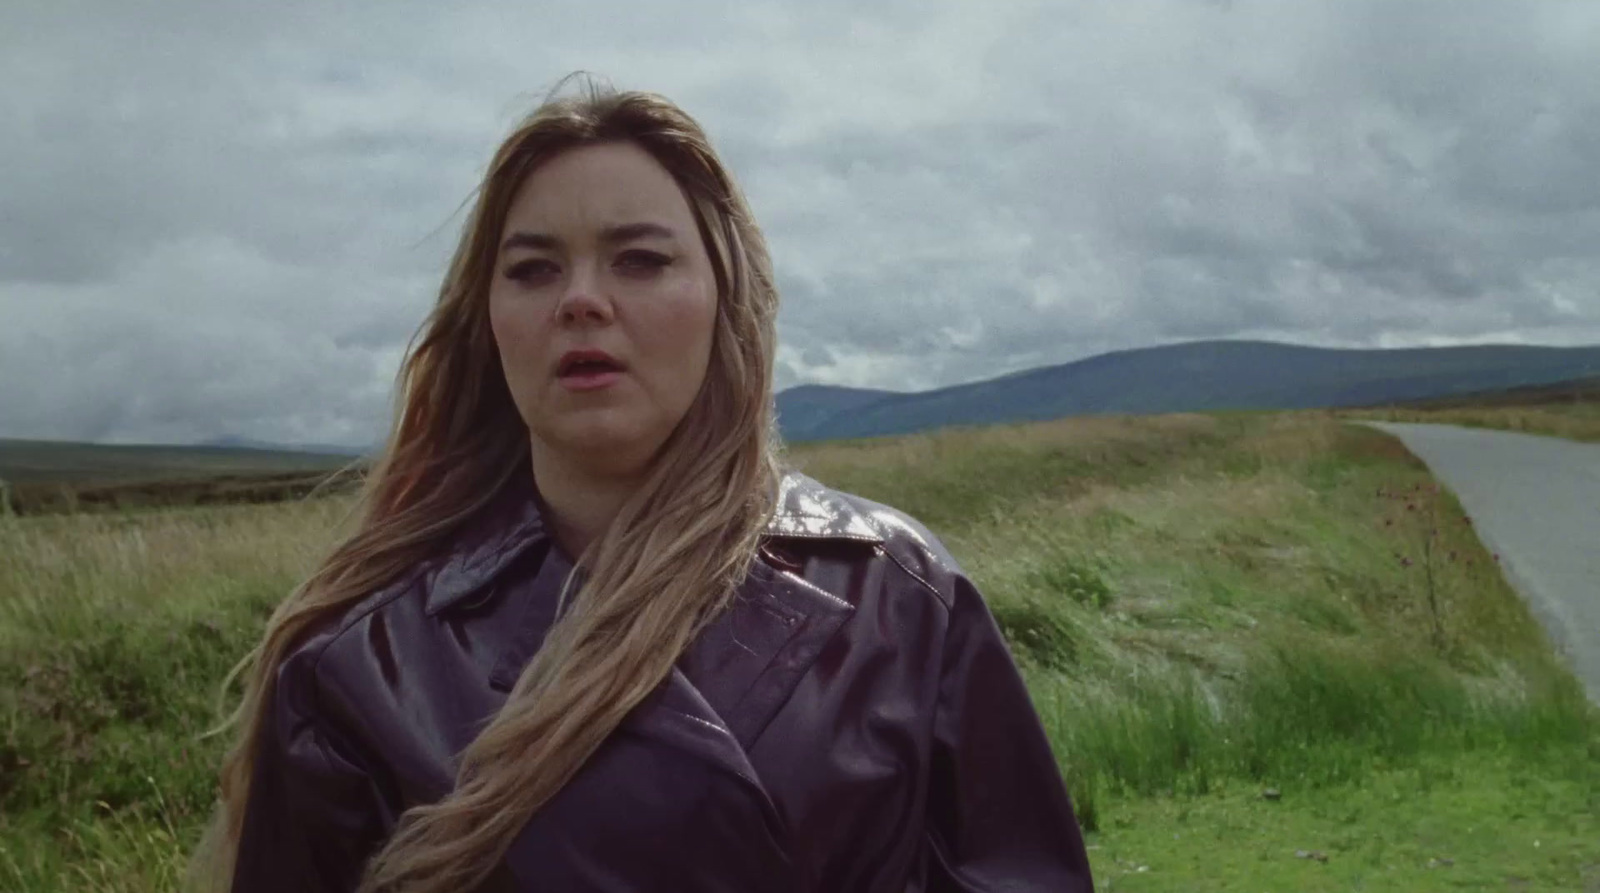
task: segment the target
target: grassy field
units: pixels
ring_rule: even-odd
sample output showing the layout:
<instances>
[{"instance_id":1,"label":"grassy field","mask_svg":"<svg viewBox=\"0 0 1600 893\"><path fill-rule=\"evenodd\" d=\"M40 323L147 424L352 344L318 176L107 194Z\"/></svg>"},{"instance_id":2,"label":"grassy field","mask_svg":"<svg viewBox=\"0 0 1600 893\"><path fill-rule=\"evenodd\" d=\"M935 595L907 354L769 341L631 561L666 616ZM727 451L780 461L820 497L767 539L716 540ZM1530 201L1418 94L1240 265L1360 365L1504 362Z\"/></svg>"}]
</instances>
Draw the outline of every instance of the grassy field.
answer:
<instances>
[{"instance_id":1,"label":"grassy field","mask_svg":"<svg viewBox=\"0 0 1600 893\"><path fill-rule=\"evenodd\" d=\"M791 458L820 480L909 510L942 536L984 592L1017 653L1081 812L1100 888L1112 890L1600 890L1600 718L1493 565L1458 506L1392 438L1321 413L1101 418L807 446ZM269 505L13 518L0 525L0 890L168 891L209 803L217 744L193 739L211 721L216 681L257 636L270 607L307 571L347 505L339 497Z\"/></svg>"},{"instance_id":2,"label":"grassy field","mask_svg":"<svg viewBox=\"0 0 1600 893\"><path fill-rule=\"evenodd\" d=\"M1415 422L1449 424L1536 434L1589 442L1600 442L1600 398L1592 403L1535 406L1469 407L1431 409L1388 409L1373 411L1339 411L1348 417L1394 422Z\"/></svg>"},{"instance_id":3,"label":"grassy field","mask_svg":"<svg viewBox=\"0 0 1600 893\"><path fill-rule=\"evenodd\" d=\"M195 478L214 475L241 475L292 472L324 472L341 467L354 457L343 455L216 446L121 445L0 438L0 477L15 483L56 483L142 481Z\"/></svg>"},{"instance_id":4,"label":"grassy field","mask_svg":"<svg viewBox=\"0 0 1600 893\"><path fill-rule=\"evenodd\" d=\"M27 440L0 438L0 515L58 513L181 505L272 502L301 497L326 483L345 484L351 475L334 475L353 461L353 456L231 447L123 445Z\"/></svg>"},{"instance_id":5,"label":"grassy field","mask_svg":"<svg viewBox=\"0 0 1600 893\"><path fill-rule=\"evenodd\" d=\"M1336 415L1347 418L1369 418L1383 421L1439 423L1521 432L1600 443L1600 379L1582 379L1567 382L1421 401L1408 406L1382 407L1364 410L1337 410Z\"/></svg>"}]
</instances>

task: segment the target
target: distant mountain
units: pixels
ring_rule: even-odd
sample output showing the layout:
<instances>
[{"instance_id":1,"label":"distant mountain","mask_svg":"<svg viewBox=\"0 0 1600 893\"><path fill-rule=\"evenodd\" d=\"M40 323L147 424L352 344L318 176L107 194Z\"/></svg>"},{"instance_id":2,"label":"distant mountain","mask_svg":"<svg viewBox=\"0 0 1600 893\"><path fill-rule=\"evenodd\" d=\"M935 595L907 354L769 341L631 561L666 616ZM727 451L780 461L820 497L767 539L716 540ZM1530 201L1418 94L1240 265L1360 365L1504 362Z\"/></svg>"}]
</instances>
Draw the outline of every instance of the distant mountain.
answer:
<instances>
[{"instance_id":1,"label":"distant mountain","mask_svg":"<svg viewBox=\"0 0 1600 893\"><path fill-rule=\"evenodd\" d=\"M885 398L906 396L900 392L808 384L786 389L777 396L777 409L780 427L785 433L809 431L839 414L855 411Z\"/></svg>"},{"instance_id":2,"label":"distant mountain","mask_svg":"<svg viewBox=\"0 0 1600 893\"><path fill-rule=\"evenodd\" d=\"M1093 414L1140 414L1237 409L1295 409L1382 404L1556 382L1600 374L1600 346L1570 348L1510 345L1368 350L1328 349L1258 341L1205 341L1109 353L1066 364L1023 371L994 379L921 392L905 393L799 386L777 395L780 426L790 442L903 434L946 426L1012 423Z\"/></svg>"},{"instance_id":3,"label":"distant mountain","mask_svg":"<svg viewBox=\"0 0 1600 893\"><path fill-rule=\"evenodd\" d=\"M1431 410L1459 408L1516 406L1525 407L1586 403L1600 406L1600 376L1486 391L1478 391L1419 400L1397 405L1407 408Z\"/></svg>"},{"instance_id":4,"label":"distant mountain","mask_svg":"<svg viewBox=\"0 0 1600 893\"><path fill-rule=\"evenodd\" d=\"M300 473L313 474L331 472L349 465L355 455L314 453L296 450L272 450L212 445L141 445L29 440L0 438L0 478L15 484L61 482L80 484L110 484L119 482L172 480L240 475L250 476Z\"/></svg>"},{"instance_id":5,"label":"distant mountain","mask_svg":"<svg viewBox=\"0 0 1600 893\"><path fill-rule=\"evenodd\" d=\"M203 442L200 446L234 449L246 449L273 452L284 452L307 453L331 456L359 456L365 453L361 448L342 445L308 443L302 444L281 444L233 436L224 436Z\"/></svg>"}]
</instances>

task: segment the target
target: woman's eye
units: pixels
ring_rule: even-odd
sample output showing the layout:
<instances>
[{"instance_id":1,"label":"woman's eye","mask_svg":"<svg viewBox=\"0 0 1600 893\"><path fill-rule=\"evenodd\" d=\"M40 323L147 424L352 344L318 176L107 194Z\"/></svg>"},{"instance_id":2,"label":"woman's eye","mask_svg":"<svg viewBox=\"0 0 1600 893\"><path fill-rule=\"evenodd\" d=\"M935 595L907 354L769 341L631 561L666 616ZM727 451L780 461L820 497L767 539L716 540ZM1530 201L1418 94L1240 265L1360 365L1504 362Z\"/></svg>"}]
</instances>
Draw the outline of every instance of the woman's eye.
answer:
<instances>
[{"instance_id":1,"label":"woman's eye","mask_svg":"<svg viewBox=\"0 0 1600 893\"><path fill-rule=\"evenodd\" d=\"M540 259L530 259L515 264L506 269L505 278L517 281L523 281L546 275L554 270L554 266L551 262Z\"/></svg>"},{"instance_id":2,"label":"woman's eye","mask_svg":"<svg viewBox=\"0 0 1600 893\"><path fill-rule=\"evenodd\" d=\"M616 261L616 266L626 271L631 275L649 276L672 262L671 258L654 252L639 250L624 252ZM536 280L543 280L559 274L559 269L555 263L546 259L533 258L521 261L512 265L505 270L504 274L507 279L525 283Z\"/></svg>"},{"instance_id":3,"label":"woman's eye","mask_svg":"<svg viewBox=\"0 0 1600 893\"><path fill-rule=\"evenodd\" d=\"M666 266L671 263L671 258L649 251L636 250L623 253L617 262L619 266L639 271L651 272Z\"/></svg>"}]
</instances>

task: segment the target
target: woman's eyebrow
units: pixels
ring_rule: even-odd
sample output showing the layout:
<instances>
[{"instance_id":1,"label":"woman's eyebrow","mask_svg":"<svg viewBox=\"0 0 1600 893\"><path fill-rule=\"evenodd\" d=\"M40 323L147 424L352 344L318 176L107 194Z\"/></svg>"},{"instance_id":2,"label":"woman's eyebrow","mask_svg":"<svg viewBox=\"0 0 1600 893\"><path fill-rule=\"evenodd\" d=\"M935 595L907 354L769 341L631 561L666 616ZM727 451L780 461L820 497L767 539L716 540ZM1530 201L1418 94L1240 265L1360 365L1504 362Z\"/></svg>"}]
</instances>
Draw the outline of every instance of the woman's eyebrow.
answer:
<instances>
[{"instance_id":1,"label":"woman's eyebrow","mask_svg":"<svg viewBox=\"0 0 1600 893\"><path fill-rule=\"evenodd\" d=\"M650 222L639 222L607 226L600 231L600 241L605 244L617 244L643 237L676 238L676 234L670 227ZM502 243L501 250L520 247L538 250L555 250L562 246L562 240L554 235L521 231L511 233Z\"/></svg>"}]
</instances>

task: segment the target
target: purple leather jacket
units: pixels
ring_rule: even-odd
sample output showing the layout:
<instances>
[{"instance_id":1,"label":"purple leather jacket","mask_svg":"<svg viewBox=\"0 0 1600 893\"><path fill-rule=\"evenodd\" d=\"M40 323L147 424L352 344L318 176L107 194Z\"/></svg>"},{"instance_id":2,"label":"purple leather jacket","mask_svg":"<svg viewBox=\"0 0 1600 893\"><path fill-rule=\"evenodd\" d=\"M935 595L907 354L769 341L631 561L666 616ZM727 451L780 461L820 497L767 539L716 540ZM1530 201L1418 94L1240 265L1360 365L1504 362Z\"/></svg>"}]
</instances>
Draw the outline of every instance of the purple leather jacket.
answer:
<instances>
[{"instance_id":1,"label":"purple leather jacket","mask_svg":"<svg viewBox=\"0 0 1600 893\"><path fill-rule=\"evenodd\" d=\"M1029 696L985 602L936 538L907 515L790 472L764 545L733 606L696 640L661 687L636 709L565 787L528 822L482 890L547 893L715 893L955 893L1092 890L1086 851L1059 770ZM442 553L310 635L280 666L271 722L265 725L236 868L234 891L347 891L404 808L443 797L453 786L455 757L495 713L553 621L556 595L571 561L544 531L531 477L521 477Z\"/></svg>"}]
</instances>

